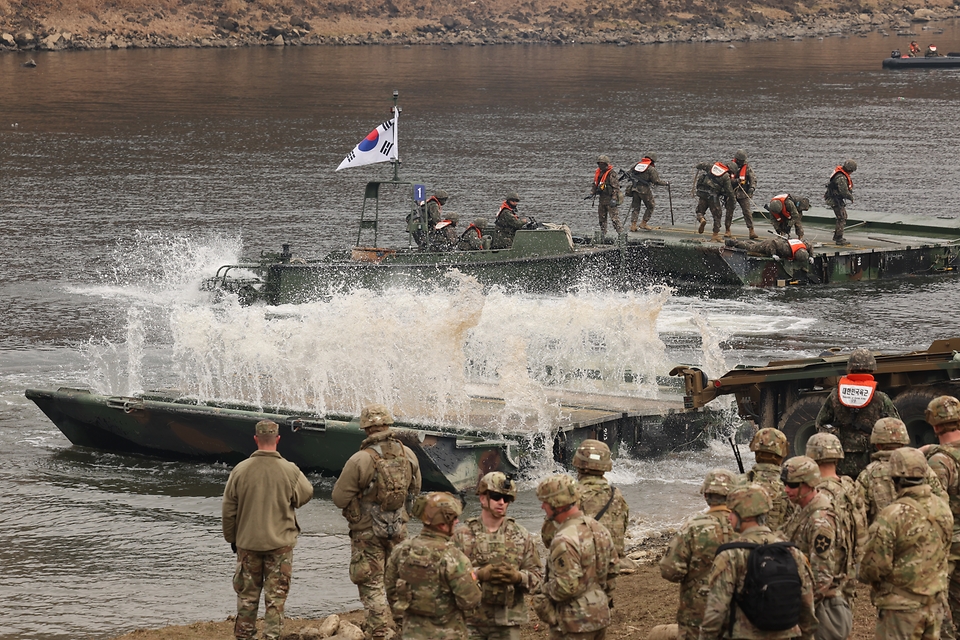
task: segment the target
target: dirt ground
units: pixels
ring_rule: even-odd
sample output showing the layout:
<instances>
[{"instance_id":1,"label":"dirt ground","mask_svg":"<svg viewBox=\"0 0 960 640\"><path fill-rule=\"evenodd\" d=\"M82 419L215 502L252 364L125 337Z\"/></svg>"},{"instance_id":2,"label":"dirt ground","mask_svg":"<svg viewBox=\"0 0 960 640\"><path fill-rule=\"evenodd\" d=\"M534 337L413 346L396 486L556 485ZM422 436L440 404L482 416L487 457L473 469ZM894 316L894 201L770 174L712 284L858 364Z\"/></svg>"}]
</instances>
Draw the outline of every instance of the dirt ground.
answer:
<instances>
[{"instance_id":1,"label":"dirt ground","mask_svg":"<svg viewBox=\"0 0 960 640\"><path fill-rule=\"evenodd\" d=\"M659 552L651 552L646 560L650 564L641 564L635 574L620 577L616 586L614 620L606 635L608 640L640 640L646 638L655 625L674 623L678 597L678 586L661 578L658 566ZM153 630L137 630L119 637L115 640L221 640L232 637L232 620L217 622L204 622ZM875 611L870 603L868 588L861 586L854 607L854 629L851 640L871 640L874 636ZM286 619L283 633L296 638L300 629L306 626L319 626L319 620L299 619ZM546 640L549 632L541 625L532 623L522 628L521 640ZM362 610L341 614L341 618L359 625L362 619Z\"/></svg>"}]
</instances>

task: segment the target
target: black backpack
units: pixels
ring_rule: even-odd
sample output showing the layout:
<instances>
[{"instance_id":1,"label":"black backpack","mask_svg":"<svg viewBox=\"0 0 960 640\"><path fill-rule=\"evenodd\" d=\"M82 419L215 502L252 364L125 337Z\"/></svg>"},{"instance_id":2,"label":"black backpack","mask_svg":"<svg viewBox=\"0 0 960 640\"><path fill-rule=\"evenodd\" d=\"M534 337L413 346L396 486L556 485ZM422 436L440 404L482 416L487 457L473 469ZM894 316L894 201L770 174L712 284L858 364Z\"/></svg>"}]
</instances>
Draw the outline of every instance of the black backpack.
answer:
<instances>
[{"instance_id":1,"label":"black backpack","mask_svg":"<svg viewBox=\"0 0 960 640\"><path fill-rule=\"evenodd\" d=\"M787 630L798 624L800 618L802 585L796 561L790 549L797 546L790 542L778 542L766 544L743 542L732 542L721 545L717 550L717 554L728 549L750 549L743 590L734 595L735 602L754 626L763 631L780 631ZM735 610L731 605L730 625L732 629Z\"/></svg>"}]
</instances>

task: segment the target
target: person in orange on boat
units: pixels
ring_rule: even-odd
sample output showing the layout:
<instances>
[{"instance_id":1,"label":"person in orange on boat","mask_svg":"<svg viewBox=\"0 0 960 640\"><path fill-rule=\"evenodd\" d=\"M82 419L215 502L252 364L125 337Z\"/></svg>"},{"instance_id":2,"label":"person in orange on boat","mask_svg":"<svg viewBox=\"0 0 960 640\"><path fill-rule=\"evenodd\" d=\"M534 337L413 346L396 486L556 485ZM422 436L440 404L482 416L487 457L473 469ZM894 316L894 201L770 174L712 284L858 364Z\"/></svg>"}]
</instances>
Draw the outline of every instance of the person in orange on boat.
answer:
<instances>
[{"instance_id":1,"label":"person in orange on boat","mask_svg":"<svg viewBox=\"0 0 960 640\"><path fill-rule=\"evenodd\" d=\"M925 58L936 57L940 57L942 54L939 53L936 46L930 43L927 48L924 55Z\"/></svg>"},{"instance_id":2,"label":"person in orange on boat","mask_svg":"<svg viewBox=\"0 0 960 640\"><path fill-rule=\"evenodd\" d=\"M909 57L920 57L921 53L921 49L916 41L912 41L909 46Z\"/></svg>"}]
</instances>

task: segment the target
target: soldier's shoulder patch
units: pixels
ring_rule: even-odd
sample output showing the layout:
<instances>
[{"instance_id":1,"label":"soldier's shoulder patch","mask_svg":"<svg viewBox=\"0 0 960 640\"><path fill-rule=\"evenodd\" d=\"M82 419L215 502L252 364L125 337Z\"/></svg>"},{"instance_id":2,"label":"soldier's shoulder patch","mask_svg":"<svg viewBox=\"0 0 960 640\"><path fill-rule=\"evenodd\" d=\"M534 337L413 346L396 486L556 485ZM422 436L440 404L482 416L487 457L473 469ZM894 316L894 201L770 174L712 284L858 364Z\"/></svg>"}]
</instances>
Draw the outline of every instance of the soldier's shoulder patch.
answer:
<instances>
[{"instance_id":1,"label":"soldier's shoulder patch","mask_svg":"<svg viewBox=\"0 0 960 640\"><path fill-rule=\"evenodd\" d=\"M813 545L815 552L821 554L826 552L831 548L833 541L833 537L825 533L819 533L814 537Z\"/></svg>"}]
</instances>

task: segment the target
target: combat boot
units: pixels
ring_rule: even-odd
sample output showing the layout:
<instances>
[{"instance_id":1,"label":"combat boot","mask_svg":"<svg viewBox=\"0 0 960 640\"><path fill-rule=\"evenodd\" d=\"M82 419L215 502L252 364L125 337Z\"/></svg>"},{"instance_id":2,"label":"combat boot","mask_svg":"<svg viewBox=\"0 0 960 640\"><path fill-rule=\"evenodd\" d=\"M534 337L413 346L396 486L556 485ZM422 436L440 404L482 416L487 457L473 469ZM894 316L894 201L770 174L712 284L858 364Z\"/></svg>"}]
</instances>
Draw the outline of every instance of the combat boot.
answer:
<instances>
[{"instance_id":1,"label":"combat boot","mask_svg":"<svg viewBox=\"0 0 960 640\"><path fill-rule=\"evenodd\" d=\"M752 240L758 239L760 237L759 236L752 227L749 230L749 238Z\"/></svg>"},{"instance_id":2,"label":"combat boot","mask_svg":"<svg viewBox=\"0 0 960 640\"><path fill-rule=\"evenodd\" d=\"M646 221L643 221L639 226L640 229L647 230L651 230L651 228L647 223Z\"/></svg>"},{"instance_id":3,"label":"combat boot","mask_svg":"<svg viewBox=\"0 0 960 640\"><path fill-rule=\"evenodd\" d=\"M630 230L631 232L635 232L638 231L638 227L636 222L632 222L630 226Z\"/></svg>"},{"instance_id":4,"label":"combat boot","mask_svg":"<svg viewBox=\"0 0 960 640\"><path fill-rule=\"evenodd\" d=\"M726 227L725 230L724 237L731 238L733 237L731 227Z\"/></svg>"},{"instance_id":5,"label":"combat boot","mask_svg":"<svg viewBox=\"0 0 960 640\"><path fill-rule=\"evenodd\" d=\"M700 221L699 227L697 232L701 234L705 232L704 231L706 224L706 220L707 219L703 218Z\"/></svg>"},{"instance_id":6,"label":"combat boot","mask_svg":"<svg viewBox=\"0 0 960 640\"><path fill-rule=\"evenodd\" d=\"M719 243L722 242L721 236L720 236L719 232L714 232L711 237L710 241Z\"/></svg>"}]
</instances>

